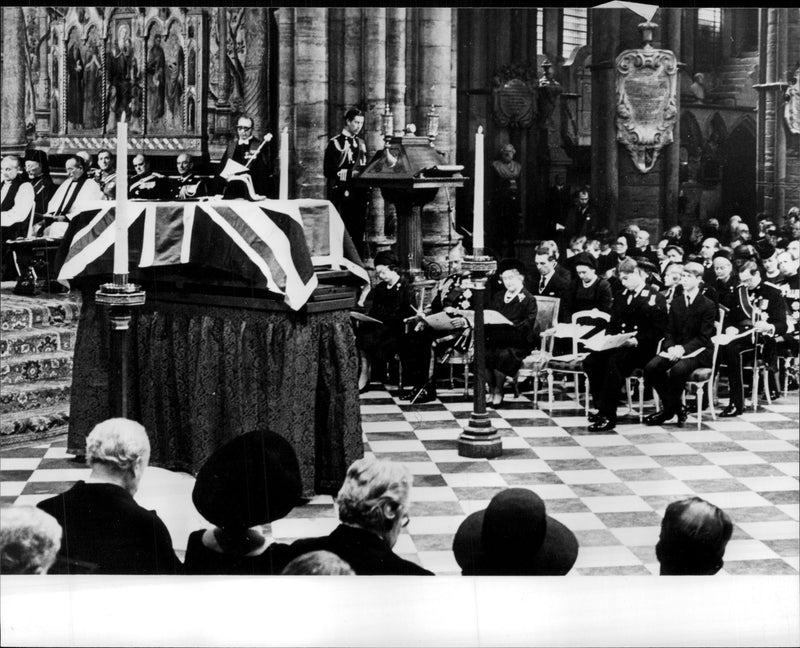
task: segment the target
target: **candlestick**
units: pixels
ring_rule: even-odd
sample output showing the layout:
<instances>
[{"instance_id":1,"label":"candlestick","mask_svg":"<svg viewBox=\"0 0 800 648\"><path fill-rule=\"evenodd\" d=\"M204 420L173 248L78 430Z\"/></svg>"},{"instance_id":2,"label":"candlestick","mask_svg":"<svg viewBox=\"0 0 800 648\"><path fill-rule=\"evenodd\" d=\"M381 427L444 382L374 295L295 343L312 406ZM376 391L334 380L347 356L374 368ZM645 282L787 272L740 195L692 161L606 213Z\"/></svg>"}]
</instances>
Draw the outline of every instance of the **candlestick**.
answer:
<instances>
[{"instance_id":1,"label":"candlestick","mask_svg":"<svg viewBox=\"0 0 800 648\"><path fill-rule=\"evenodd\" d=\"M484 140L483 127L479 126L476 133L475 140L475 161L474 184L473 227L473 254L477 255L481 254L484 247Z\"/></svg>"},{"instance_id":2,"label":"candlestick","mask_svg":"<svg viewBox=\"0 0 800 648\"><path fill-rule=\"evenodd\" d=\"M128 142L127 138L128 130L128 125L123 116L123 121L119 121L117 125L116 176L116 202L115 235L113 269L114 275L127 278L129 261L128 255L127 207L128 197L127 158Z\"/></svg>"},{"instance_id":3,"label":"candlestick","mask_svg":"<svg viewBox=\"0 0 800 648\"><path fill-rule=\"evenodd\" d=\"M288 127L284 127L281 134L280 155L280 170L279 197L280 200L288 200L289 143Z\"/></svg>"}]
</instances>

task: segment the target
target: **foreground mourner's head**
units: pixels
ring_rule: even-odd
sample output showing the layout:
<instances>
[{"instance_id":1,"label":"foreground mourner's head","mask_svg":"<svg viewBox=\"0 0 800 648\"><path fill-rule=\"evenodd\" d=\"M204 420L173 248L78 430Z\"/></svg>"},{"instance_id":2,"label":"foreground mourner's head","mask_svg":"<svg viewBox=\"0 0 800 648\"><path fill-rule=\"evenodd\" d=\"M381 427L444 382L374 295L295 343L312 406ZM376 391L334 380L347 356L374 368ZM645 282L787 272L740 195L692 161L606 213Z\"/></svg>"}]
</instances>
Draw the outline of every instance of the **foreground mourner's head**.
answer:
<instances>
[{"instance_id":1,"label":"foreground mourner's head","mask_svg":"<svg viewBox=\"0 0 800 648\"><path fill-rule=\"evenodd\" d=\"M302 554L288 563L280 575L355 575L355 573L348 563L335 554L322 550Z\"/></svg>"},{"instance_id":2,"label":"foreground mourner's head","mask_svg":"<svg viewBox=\"0 0 800 648\"><path fill-rule=\"evenodd\" d=\"M564 575L572 568L578 556L578 543L574 534L565 526L546 514L545 504L540 497L528 489L510 487L494 496L486 509L470 514L459 527L453 541L454 555L464 575Z\"/></svg>"},{"instance_id":3,"label":"foreground mourner's head","mask_svg":"<svg viewBox=\"0 0 800 648\"><path fill-rule=\"evenodd\" d=\"M372 532L384 539L390 547L394 546L401 531L409 522L408 503L412 480L411 473L403 464L366 457L356 461L349 467L343 484L337 496L339 518L342 523L362 528Z\"/></svg>"},{"instance_id":4,"label":"foreground mourner's head","mask_svg":"<svg viewBox=\"0 0 800 648\"><path fill-rule=\"evenodd\" d=\"M4 506L0 511L0 574L6 575L15 574L42 574L47 572L57 557L62 537L62 529L57 520L47 513L33 506Z\"/></svg>"},{"instance_id":5,"label":"foreground mourner's head","mask_svg":"<svg viewBox=\"0 0 800 648\"><path fill-rule=\"evenodd\" d=\"M137 491L143 474L149 462L150 452L150 443L145 428L137 422L123 418L112 418L96 425L86 439L86 454L87 462L92 471L91 477L113 482L118 484L134 495Z\"/></svg>"},{"instance_id":6,"label":"foreground mourner's head","mask_svg":"<svg viewBox=\"0 0 800 648\"><path fill-rule=\"evenodd\" d=\"M656 555L661 565L660 570L661 575L714 575L723 567L723 558L726 546L732 535L733 527L730 517L722 510L706 501L695 496L677 502L673 502L667 507L661 526L660 538L656 546Z\"/></svg>"},{"instance_id":7,"label":"foreground mourner's head","mask_svg":"<svg viewBox=\"0 0 800 648\"><path fill-rule=\"evenodd\" d=\"M220 528L234 533L281 519L299 504L302 492L302 485L297 457L290 443L280 435L269 431L253 431L236 437L213 453L198 472L192 494L192 500L197 510L204 518Z\"/></svg>"}]
</instances>

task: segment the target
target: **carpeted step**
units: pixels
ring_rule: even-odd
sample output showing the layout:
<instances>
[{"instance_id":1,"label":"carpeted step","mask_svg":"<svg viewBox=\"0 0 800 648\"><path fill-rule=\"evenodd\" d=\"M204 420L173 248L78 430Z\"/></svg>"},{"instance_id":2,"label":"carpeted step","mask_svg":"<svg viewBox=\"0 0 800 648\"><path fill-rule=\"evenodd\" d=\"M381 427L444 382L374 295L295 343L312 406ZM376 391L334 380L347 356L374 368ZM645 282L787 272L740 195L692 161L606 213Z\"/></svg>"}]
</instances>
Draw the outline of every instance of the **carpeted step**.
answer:
<instances>
[{"instance_id":1,"label":"carpeted step","mask_svg":"<svg viewBox=\"0 0 800 648\"><path fill-rule=\"evenodd\" d=\"M70 322L77 322L80 310L80 299L78 294L73 294L31 297L15 295L5 288L5 282L2 294L3 305L0 314L0 329L5 332L37 327L48 327L54 324Z\"/></svg>"},{"instance_id":2,"label":"carpeted step","mask_svg":"<svg viewBox=\"0 0 800 648\"><path fill-rule=\"evenodd\" d=\"M3 334L0 344L0 356L4 359L13 357L34 355L60 351L73 350L76 329L74 325L55 326L20 330Z\"/></svg>"},{"instance_id":3,"label":"carpeted step","mask_svg":"<svg viewBox=\"0 0 800 648\"><path fill-rule=\"evenodd\" d=\"M0 383L4 386L37 381L71 380L73 361L73 351L58 351L50 353L13 357L4 360L0 369Z\"/></svg>"},{"instance_id":4,"label":"carpeted step","mask_svg":"<svg viewBox=\"0 0 800 648\"><path fill-rule=\"evenodd\" d=\"M66 432L65 427L69 421L68 409L61 405L54 405L34 410L3 415L0 421L0 441L4 445L19 442L23 436L33 439L42 439Z\"/></svg>"},{"instance_id":5,"label":"carpeted step","mask_svg":"<svg viewBox=\"0 0 800 648\"><path fill-rule=\"evenodd\" d=\"M4 386L0 394L0 415L5 415L10 413L28 411L43 407L58 405L68 410L70 404L71 382L67 380L55 380Z\"/></svg>"}]
</instances>

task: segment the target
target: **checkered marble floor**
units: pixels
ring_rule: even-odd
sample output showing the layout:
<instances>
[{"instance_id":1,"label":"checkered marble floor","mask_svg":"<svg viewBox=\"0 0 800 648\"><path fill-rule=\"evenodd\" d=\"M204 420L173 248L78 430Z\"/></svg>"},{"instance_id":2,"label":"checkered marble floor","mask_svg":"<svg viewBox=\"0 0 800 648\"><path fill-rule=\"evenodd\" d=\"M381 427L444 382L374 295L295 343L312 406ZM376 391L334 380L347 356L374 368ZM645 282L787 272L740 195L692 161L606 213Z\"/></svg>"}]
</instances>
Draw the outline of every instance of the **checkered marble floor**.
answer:
<instances>
[{"instance_id":1,"label":"checkered marble floor","mask_svg":"<svg viewBox=\"0 0 800 648\"><path fill-rule=\"evenodd\" d=\"M395 388L381 388L361 395L362 428L368 454L406 463L414 474L410 523L400 537L394 551L441 575L460 573L451 551L453 535L466 514L484 508L495 494L507 487L531 488L545 500L548 513L572 529L581 545L577 562L570 575L650 575L659 573L654 551L664 510L671 501L695 494L725 509L736 525L725 555L724 574L797 574L800 569L800 494L798 484L798 395L795 391L773 404L735 418L714 421L704 417L699 431L693 416L682 429L672 424L651 428L638 423L638 417L624 416L613 433L589 433L583 409L565 395L549 406L546 400L535 409L529 397L509 398L498 410L490 409L491 421L502 437L503 455L493 460L460 458L455 444L472 411L472 404L464 400L459 390L441 390L438 401L412 406L398 399ZM61 440L0 451L0 502L33 504L88 476L88 468L71 461ZM156 510L169 527L178 554L182 557L189 532L208 525L191 506L192 476L150 467L136 498L142 505ZM276 541L327 534L338 524L331 496L319 496L267 529Z\"/></svg>"}]
</instances>

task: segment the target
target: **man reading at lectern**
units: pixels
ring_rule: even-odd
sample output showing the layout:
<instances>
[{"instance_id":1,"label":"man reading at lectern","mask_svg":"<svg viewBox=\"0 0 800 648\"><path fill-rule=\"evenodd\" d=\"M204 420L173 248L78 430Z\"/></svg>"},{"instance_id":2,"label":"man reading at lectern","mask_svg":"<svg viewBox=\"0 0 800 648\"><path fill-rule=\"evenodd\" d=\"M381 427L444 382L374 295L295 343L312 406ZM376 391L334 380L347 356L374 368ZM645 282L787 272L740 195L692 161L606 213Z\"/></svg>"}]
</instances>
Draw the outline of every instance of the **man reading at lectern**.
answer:
<instances>
[{"instance_id":1,"label":"man reading at lectern","mask_svg":"<svg viewBox=\"0 0 800 648\"><path fill-rule=\"evenodd\" d=\"M254 135L254 120L247 115L243 115L238 118L236 130L238 136L229 143L219 163L220 175L223 186L222 192L225 199L245 198L255 200L265 197L276 197L273 157L271 149L272 135L268 133L263 140Z\"/></svg>"},{"instance_id":2,"label":"man reading at lectern","mask_svg":"<svg viewBox=\"0 0 800 648\"><path fill-rule=\"evenodd\" d=\"M359 253L363 256L367 209L369 193L367 188L354 186L352 180L363 171L367 163L365 141L357 135L364 126L364 114L360 109L352 108L344 114L345 125L341 133L333 137L328 141L324 157L324 175L328 182L328 197L339 213Z\"/></svg>"}]
</instances>

